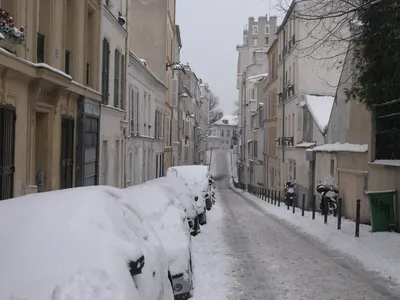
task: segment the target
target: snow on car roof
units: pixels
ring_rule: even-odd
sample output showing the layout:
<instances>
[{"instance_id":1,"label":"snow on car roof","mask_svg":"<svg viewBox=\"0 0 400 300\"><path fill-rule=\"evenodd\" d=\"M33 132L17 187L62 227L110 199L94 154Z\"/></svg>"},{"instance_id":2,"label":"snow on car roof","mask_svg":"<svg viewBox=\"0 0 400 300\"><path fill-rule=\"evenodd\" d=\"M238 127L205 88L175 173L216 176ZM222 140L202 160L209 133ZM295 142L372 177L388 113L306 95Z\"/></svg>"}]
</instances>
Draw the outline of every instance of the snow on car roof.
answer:
<instances>
[{"instance_id":1,"label":"snow on car roof","mask_svg":"<svg viewBox=\"0 0 400 300\"><path fill-rule=\"evenodd\" d=\"M82 291L90 295L91 290L99 290L97 296L89 299L138 299L138 294L127 266L128 260L137 260L143 253L134 243L138 238L125 222L120 209L115 200L118 193L114 193L112 188L102 187L86 187L28 195L0 202L0 240L8 242L0 246L0 299L14 297L33 300L53 299L52 295L58 295L60 299L66 296L73 300L82 300Z\"/></svg>"},{"instance_id":2,"label":"snow on car roof","mask_svg":"<svg viewBox=\"0 0 400 300\"><path fill-rule=\"evenodd\" d=\"M164 189L156 185L144 184L124 189L130 199L127 201L134 202L142 210L146 218L152 225L163 245L170 262L170 270L173 275L186 272L188 268L188 263L190 244L190 237L187 223L186 222L186 213L175 205L171 195L166 193Z\"/></svg>"}]
</instances>

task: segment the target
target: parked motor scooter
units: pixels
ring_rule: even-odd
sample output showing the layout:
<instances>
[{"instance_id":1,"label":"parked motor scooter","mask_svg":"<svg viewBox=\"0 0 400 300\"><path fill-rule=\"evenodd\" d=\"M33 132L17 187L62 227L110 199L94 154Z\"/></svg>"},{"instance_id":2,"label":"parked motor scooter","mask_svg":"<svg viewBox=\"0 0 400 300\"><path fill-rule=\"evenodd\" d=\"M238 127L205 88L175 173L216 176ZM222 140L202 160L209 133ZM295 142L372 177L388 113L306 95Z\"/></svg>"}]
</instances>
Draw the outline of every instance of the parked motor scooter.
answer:
<instances>
[{"instance_id":1,"label":"parked motor scooter","mask_svg":"<svg viewBox=\"0 0 400 300\"><path fill-rule=\"evenodd\" d=\"M324 206L326 202L328 205L328 214L331 215L336 216L337 214L338 207L337 202L338 194L339 192L337 187L333 185L322 184L318 184L320 185L317 185L316 190L321 196L320 207L321 214L324 214Z\"/></svg>"},{"instance_id":2,"label":"parked motor scooter","mask_svg":"<svg viewBox=\"0 0 400 300\"><path fill-rule=\"evenodd\" d=\"M285 188L285 194L284 201L287 206L292 206L295 200L295 195L296 197L295 190L295 183L290 181L286 183Z\"/></svg>"}]
</instances>

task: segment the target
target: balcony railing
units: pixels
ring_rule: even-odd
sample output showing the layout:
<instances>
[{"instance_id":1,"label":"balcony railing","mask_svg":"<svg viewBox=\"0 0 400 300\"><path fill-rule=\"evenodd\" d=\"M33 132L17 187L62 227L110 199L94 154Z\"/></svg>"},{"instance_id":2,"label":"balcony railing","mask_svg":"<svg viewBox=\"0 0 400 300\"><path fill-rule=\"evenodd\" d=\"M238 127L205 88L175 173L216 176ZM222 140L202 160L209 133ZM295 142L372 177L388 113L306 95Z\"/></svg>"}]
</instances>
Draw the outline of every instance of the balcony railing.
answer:
<instances>
[{"instance_id":1,"label":"balcony railing","mask_svg":"<svg viewBox=\"0 0 400 300\"><path fill-rule=\"evenodd\" d=\"M294 137L279 137L278 139L277 137L278 146L285 147L293 147L294 145Z\"/></svg>"},{"instance_id":2,"label":"balcony railing","mask_svg":"<svg viewBox=\"0 0 400 300\"><path fill-rule=\"evenodd\" d=\"M14 23L12 16L6 11L0 8L0 16L1 20L0 25L0 33L3 37L0 40L0 47L5 49L10 52L16 54L17 52L18 46L24 42L24 27L17 28Z\"/></svg>"}]
</instances>

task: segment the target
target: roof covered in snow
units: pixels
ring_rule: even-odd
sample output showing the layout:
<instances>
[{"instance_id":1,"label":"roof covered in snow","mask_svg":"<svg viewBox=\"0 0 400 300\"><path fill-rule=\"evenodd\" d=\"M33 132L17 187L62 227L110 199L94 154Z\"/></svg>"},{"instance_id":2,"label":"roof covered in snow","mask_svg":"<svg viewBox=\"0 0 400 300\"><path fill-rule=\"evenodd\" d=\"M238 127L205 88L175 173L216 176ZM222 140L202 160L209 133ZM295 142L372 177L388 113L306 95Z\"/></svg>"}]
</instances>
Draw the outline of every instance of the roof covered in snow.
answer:
<instances>
[{"instance_id":1,"label":"roof covered in snow","mask_svg":"<svg viewBox=\"0 0 400 300\"><path fill-rule=\"evenodd\" d=\"M345 143L343 144L339 143L336 143L332 144L326 144L319 146L316 147L312 149L313 151L324 152L358 152L362 153L368 151L368 145L366 144L353 144Z\"/></svg>"},{"instance_id":2,"label":"roof covered in snow","mask_svg":"<svg viewBox=\"0 0 400 300\"><path fill-rule=\"evenodd\" d=\"M221 119L217 121L213 124L211 125L224 125L237 126L238 124L238 117L235 115L224 115Z\"/></svg>"},{"instance_id":3,"label":"roof covered in snow","mask_svg":"<svg viewBox=\"0 0 400 300\"><path fill-rule=\"evenodd\" d=\"M264 74L260 74L248 77L247 80L251 82L258 82L256 81L261 80L269 75L267 74L269 73L262 73Z\"/></svg>"},{"instance_id":4,"label":"roof covered in snow","mask_svg":"<svg viewBox=\"0 0 400 300\"><path fill-rule=\"evenodd\" d=\"M304 99L300 104L301 108L305 105L307 106L313 118L321 133L324 133L328 125L333 105L334 101L334 96L322 96L308 95L304 95Z\"/></svg>"}]
</instances>

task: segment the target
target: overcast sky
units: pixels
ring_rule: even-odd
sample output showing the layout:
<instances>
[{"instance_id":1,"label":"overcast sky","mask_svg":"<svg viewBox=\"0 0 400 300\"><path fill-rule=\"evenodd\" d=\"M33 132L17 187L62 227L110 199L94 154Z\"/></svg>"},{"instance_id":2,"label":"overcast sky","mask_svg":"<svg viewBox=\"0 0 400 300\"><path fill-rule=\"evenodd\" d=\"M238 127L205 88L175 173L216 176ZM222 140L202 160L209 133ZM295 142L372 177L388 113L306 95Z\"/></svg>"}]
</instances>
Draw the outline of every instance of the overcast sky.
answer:
<instances>
[{"instance_id":1,"label":"overcast sky","mask_svg":"<svg viewBox=\"0 0 400 300\"><path fill-rule=\"evenodd\" d=\"M238 92L236 88L237 50L236 52L236 45L241 44L243 40L243 26L248 23L249 16L257 17L269 14L278 16L278 22L282 13L275 10L276 0L177 0L177 18L176 22L180 27L183 47L181 51L181 63L189 63L192 69L203 81L209 83L210 87L214 94L220 98L220 105L225 114L231 114L234 109L234 103L238 97Z\"/></svg>"}]
</instances>

